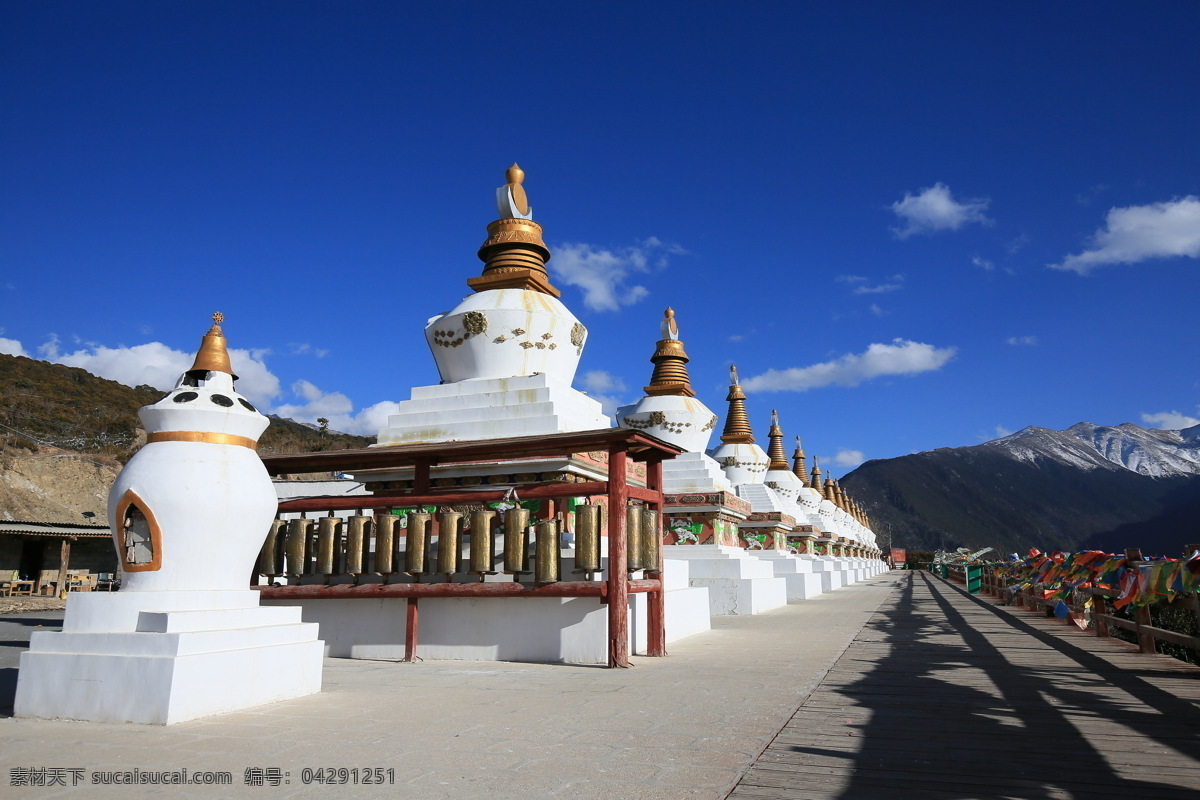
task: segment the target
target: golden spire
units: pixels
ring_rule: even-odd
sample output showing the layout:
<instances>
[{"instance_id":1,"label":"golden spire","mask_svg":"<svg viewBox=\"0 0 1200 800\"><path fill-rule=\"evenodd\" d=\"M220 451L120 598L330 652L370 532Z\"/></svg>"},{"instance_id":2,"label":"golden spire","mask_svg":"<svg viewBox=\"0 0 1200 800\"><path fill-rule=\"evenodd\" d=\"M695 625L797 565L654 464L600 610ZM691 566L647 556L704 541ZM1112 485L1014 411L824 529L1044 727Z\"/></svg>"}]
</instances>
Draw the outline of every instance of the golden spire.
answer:
<instances>
[{"instance_id":1,"label":"golden spire","mask_svg":"<svg viewBox=\"0 0 1200 800\"><path fill-rule=\"evenodd\" d=\"M838 480L834 479L834 483L835 497L836 497L835 504L839 506L842 510L847 510L847 497Z\"/></svg>"},{"instance_id":2,"label":"golden spire","mask_svg":"<svg viewBox=\"0 0 1200 800\"><path fill-rule=\"evenodd\" d=\"M808 476L806 473L805 454L802 448L800 436L796 436L796 448L793 457L793 472L800 481L802 486L808 486Z\"/></svg>"},{"instance_id":3,"label":"golden spire","mask_svg":"<svg viewBox=\"0 0 1200 800\"><path fill-rule=\"evenodd\" d=\"M777 410L772 410L772 422L769 432L769 442L768 453L769 461L768 470L788 470L788 465L783 443L783 435L779 423Z\"/></svg>"},{"instance_id":4,"label":"golden spire","mask_svg":"<svg viewBox=\"0 0 1200 800\"><path fill-rule=\"evenodd\" d=\"M836 505L836 494L835 485L831 475L826 478L823 488L823 493L825 498Z\"/></svg>"},{"instance_id":5,"label":"golden spire","mask_svg":"<svg viewBox=\"0 0 1200 800\"><path fill-rule=\"evenodd\" d=\"M819 493L822 491L822 485L820 481L821 472L819 469L819 460L817 456L814 456L814 465L809 483L810 487Z\"/></svg>"},{"instance_id":6,"label":"golden spire","mask_svg":"<svg viewBox=\"0 0 1200 800\"><path fill-rule=\"evenodd\" d=\"M212 315L213 325L203 337L193 365L188 372L204 371L209 372L215 371L229 374L237 381L237 376L233 374L224 336L220 325L224 319L222 312L217 312Z\"/></svg>"},{"instance_id":7,"label":"golden spire","mask_svg":"<svg viewBox=\"0 0 1200 800\"><path fill-rule=\"evenodd\" d=\"M557 298L562 293L551 284L545 265L551 254L542 239L542 227L532 220L532 210L523 186L525 174L515 162L506 172L507 184L496 191L500 218L488 225L488 237L478 251L478 257L486 263L481 277L468 279L467 284L477 292L495 289L513 288L541 292Z\"/></svg>"},{"instance_id":8,"label":"golden spire","mask_svg":"<svg viewBox=\"0 0 1200 800\"><path fill-rule=\"evenodd\" d=\"M721 440L724 443L744 443L749 444L755 441L745 407L746 398L739 384L736 366L730 366L730 377L731 385L726 399L729 403L729 410Z\"/></svg>"},{"instance_id":9,"label":"golden spire","mask_svg":"<svg viewBox=\"0 0 1200 800\"><path fill-rule=\"evenodd\" d=\"M648 396L672 395L694 397L695 393L690 386L690 380L686 365L689 360L678 334L678 326L675 320L673 309L667 307L661 326L662 339L657 342L657 348L650 360L655 365L650 385L643 388Z\"/></svg>"}]
</instances>

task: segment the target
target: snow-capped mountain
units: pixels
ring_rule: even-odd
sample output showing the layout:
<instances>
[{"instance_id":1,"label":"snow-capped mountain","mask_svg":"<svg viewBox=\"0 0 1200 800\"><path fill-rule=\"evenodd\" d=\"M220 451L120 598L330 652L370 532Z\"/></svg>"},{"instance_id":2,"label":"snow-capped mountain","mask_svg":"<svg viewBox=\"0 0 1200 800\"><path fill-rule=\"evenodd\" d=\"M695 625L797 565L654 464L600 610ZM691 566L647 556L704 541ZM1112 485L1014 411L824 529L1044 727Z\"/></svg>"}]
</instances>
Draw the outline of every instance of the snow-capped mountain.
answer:
<instances>
[{"instance_id":1,"label":"snow-capped mountain","mask_svg":"<svg viewBox=\"0 0 1200 800\"><path fill-rule=\"evenodd\" d=\"M1081 422L1063 431L1031 427L981 446L1001 449L1017 460L1032 462L1050 459L1085 470L1123 468L1154 478L1200 474L1200 426L1179 430L1146 429L1132 423L1126 423L1113 427Z\"/></svg>"},{"instance_id":2,"label":"snow-capped mountain","mask_svg":"<svg viewBox=\"0 0 1200 800\"><path fill-rule=\"evenodd\" d=\"M1196 541L1196 520L1200 519L1200 426L1179 430L1148 429L1129 423L1111 427L1083 422L1062 431L1033 427L981 445L933 450L897 458L868 461L841 480L844 487L866 506L880 532L909 549L932 549L942 546L995 547L1002 552L1090 547L1114 551L1138 545L1148 552L1176 555L1184 545Z\"/></svg>"}]
</instances>

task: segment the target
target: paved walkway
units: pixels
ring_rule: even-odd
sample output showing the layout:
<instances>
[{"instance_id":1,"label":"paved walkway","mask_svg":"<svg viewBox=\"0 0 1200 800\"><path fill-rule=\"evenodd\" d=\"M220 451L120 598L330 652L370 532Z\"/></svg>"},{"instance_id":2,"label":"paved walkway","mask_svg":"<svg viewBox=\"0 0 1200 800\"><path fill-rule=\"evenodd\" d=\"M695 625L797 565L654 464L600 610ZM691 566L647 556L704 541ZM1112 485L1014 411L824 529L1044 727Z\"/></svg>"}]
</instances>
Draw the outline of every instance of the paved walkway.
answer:
<instances>
[{"instance_id":1,"label":"paved walkway","mask_svg":"<svg viewBox=\"0 0 1200 800\"><path fill-rule=\"evenodd\" d=\"M164 796L262 798L304 797L503 798L665 798L723 798L789 719L905 574L891 573L756 617L714 617L714 630L672 644L668 659L637 658L631 670L490 662L427 662L415 664L327 659L324 691L316 696L168 727L0 719L0 796L7 798ZM85 782L100 769L231 771L234 785L225 787L88 786L51 788L10 786L11 770L33 767L82 768ZM396 786L303 786L302 769L379 767L393 771ZM291 782L277 786L243 786L246 768L279 768Z\"/></svg>"},{"instance_id":2,"label":"paved walkway","mask_svg":"<svg viewBox=\"0 0 1200 800\"><path fill-rule=\"evenodd\" d=\"M974 597L925 573L902 573L901 584L732 793L731 799L784 798L791 800L904 800L973 798L1170 800L1200 797L1200 669L1163 655L1140 655L1132 645L1097 637L1056 620Z\"/></svg>"}]
</instances>

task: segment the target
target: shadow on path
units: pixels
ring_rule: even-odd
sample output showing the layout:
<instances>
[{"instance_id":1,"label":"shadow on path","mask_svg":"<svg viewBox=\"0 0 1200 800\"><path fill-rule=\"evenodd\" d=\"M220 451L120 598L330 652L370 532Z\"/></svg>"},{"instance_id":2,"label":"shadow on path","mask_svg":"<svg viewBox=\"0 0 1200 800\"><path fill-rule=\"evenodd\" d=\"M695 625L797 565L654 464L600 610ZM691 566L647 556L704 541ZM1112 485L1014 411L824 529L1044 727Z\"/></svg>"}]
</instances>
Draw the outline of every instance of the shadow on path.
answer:
<instances>
[{"instance_id":1,"label":"shadow on path","mask_svg":"<svg viewBox=\"0 0 1200 800\"><path fill-rule=\"evenodd\" d=\"M730 797L838 798L844 800L887 798L1080 798L1196 798L1200 779L1195 705L1104 659L921 573L912 573L867 625L828 676L734 790Z\"/></svg>"}]
</instances>

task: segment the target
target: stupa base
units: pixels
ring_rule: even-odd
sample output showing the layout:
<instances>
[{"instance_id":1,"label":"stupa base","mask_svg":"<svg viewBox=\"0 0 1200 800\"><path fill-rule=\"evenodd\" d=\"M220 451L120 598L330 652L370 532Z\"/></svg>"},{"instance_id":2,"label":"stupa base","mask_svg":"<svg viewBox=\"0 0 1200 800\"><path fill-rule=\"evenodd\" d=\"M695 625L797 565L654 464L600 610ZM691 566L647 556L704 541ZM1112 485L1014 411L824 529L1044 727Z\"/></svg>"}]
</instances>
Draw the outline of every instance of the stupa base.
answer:
<instances>
[{"instance_id":1,"label":"stupa base","mask_svg":"<svg viewBox=\"0 0 1200 800\"><path fill-rule=\"evenodd\" d=\"M677 545L664 547L664 558L689 560L691 586L708 588L710 608L712 615L740 615L760 613L784 606L787 602L787 588L784 579L775 577L772 565L749 554L743 548L717 545Z\"/></svg>"},{"instance_id":2,"label":"stupa base","mask_svg":"<svg viewBox=\"0 0 1200 800\"><path fill-rule=\"evenodd\" d=\"M823 587L821 576L814 572L810 562L790 554L772 550L750 551L753 555L770 563L774 569L775 576L785 580L787 588L787 596L789 600L805 600L822 593Z\"/></svg>"},{"instance_id":3,"label":"stupa base","mask_svg":"<svg viewBox=\"0 0 1200 800\"><path fill-rule=\"evenodd\" d=\"M300 622L300 608L258 608L256 591L220 592L121 592L111 595L71 595L62 632L34 632L28 652L22 653L14 709L16 717L66 719L118 723L171 724L320 692L323 643L317 639L317 626ZM218 607L197 608L197 595Z\"/></svg>"}]
</instances>

